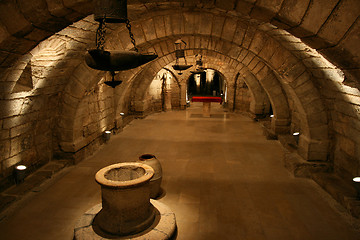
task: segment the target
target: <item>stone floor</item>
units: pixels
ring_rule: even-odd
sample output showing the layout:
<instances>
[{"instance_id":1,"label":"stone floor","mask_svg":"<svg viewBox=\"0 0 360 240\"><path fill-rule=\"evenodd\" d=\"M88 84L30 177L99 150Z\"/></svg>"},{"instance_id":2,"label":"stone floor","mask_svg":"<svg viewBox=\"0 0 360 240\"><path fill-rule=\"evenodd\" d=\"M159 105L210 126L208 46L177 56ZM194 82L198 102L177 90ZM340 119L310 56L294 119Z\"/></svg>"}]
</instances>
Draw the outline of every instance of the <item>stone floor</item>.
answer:
<instances>
[{"instance_id":1,"label":"stone floor","mask_svg":"<svg viewBox=\"0 0 360 240\"><path fill-rule=\"evenodd\" d=\"M218 104L212 104L212 118L203 118L201 104L195 104L186 111L177 111L153 114L141 120L134 120L120 134L111 137L110 141L91 157L74 166L66 168L54 176L51 182L39 187L37 192L19 203L13 214L0 221L0 240L43 240L59 240L72 239L74 226L78 218L86 211L100 202L100 187L95 183L94 176L99 169L112 163L136 160L142 153L152 153L161 161L163 168L163 187L166 193L160 200L171 208L176 214L178 229L178 240L217 239L248 240L293 240L297 239L356 240L360 239L360 234L340 207L319 187L312 180L293 177L283 166L283 150L278 141L266 140L259 124L242 115L224 112Z\"/></svg>"}]
</instances>

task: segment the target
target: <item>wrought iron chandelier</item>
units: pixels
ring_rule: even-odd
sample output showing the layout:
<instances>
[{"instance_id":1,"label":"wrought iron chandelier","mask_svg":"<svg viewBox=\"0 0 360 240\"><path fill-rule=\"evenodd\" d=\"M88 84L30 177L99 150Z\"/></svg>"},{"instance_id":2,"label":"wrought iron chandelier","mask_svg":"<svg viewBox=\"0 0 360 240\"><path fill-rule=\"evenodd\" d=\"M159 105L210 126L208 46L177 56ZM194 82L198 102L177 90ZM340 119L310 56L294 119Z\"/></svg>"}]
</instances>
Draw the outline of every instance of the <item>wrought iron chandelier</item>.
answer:
<instances>
[{"instance_id":1,"label":"wrought iron chandelier","mask_svg":"<svg viewBox=\"0 0 360 240\"><path fill-rule=\"evenodd\" d=\"M191 71L191 73L195 74L199 74L204 72L205 68L203 67L202 56L201 54L196 54L195 57L196 62L195 71Z\"/></svg>"},{"instance_id":2,"label":"wrought iron chandelier","mask_svg":"<svg viewBox=\"0 0 360 240\"><path fill-rule=\"evenodd\" d=\"M185 57L185 53L184 49L186 46L187 45L186 42L180 39L175 42L175 52L176 60L174 65L172 66L174 70L180 71L178 73L180 76L182 73L181 71L185 70L191 67L192 67L192 65L188 65ZM180 64L180 58L184 58L183 59L184 64Z\"/></svg>"},{"instance_id":3,"label":"wrought iron chandelier","mask_svg":"<svg viewBox=\"0 0 360 240\"><path fill-rule=\"evenodd\" d=\"M149 53L147 54L139 53L134 36L131 30L131 25L127 15L127 0L94 0L94 19L100 23L96 32L96 49L89 49L85 55L85 60L88 66L94 69L111 72L112 81L105 81L105 84L114 88L122 82L114 80L115 71L121 71L135 68L151 61L158 57L156 54ZM125 23L129 32L129 36L134 47L134 51L114 51L104 50L106 29L106 23Z\"/></svg>"}]
</instances>

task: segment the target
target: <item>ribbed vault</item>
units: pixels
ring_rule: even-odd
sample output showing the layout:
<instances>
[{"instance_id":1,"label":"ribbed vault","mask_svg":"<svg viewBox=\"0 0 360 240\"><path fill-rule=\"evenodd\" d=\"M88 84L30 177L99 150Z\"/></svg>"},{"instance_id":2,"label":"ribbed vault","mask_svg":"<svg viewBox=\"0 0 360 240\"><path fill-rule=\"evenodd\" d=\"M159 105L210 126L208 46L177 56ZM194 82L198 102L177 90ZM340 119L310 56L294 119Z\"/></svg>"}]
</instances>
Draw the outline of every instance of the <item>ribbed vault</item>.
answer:
<instances>
[{"instance_id":1,"label":"ribbed vault","mask_svg":"<svg viewBox=\"0 0 360 240\"><path fill-rule=\"evenodd\" d=\"M189 1L168 1L162 0L147 2L149 1L128 1L130 19L136 19L140 16L147 15L160 15L180 6L191 9L209 10L213 12L222 12L232 16L242 16L265 22L270 22L280 28L284 29L303 40L310 46L316 49L324 54L341 68L355 81L359 75L359 51L356 47L358 40L360 4L356 1L347 1L343 0L326 2L305 0L301 1L284 0L274 1L269 0L259 1L234 0L218 1L205 1L201 0ZM30 50L41 41L57 32L70 24L92 13L92 0L79 0L71 1L67 0L59 1L46 0L28 1L23 0L15 2L8 0L1 3L0 26L1 32L0 47L3 67L11 66L16 59Z\"/></svg>"},{"instance_id":2,"label":"ribbed vault","mask_svg":"<svg viewBox=\"0 0 360 240\"><path fill-rule=\"evenodd\" d=\"M116 78L124 82L115 89L109 89L102 83L108 76L103 72L90 69L84 62L84 52L94 46L97 24L91 16L91 1L86 0L66 1L3 1L0 5L0 43L1 88L3 128L10 133L2 140L10 143L4 147L2 173L21 160L21 156L32 149L35 155L44 150L38 146L46 145L46 152L77 153L101 136L103 130L121 127L120 111L129 114L147 111L146 94L156 73L165 67L169 69L175 60L174 42L180 38L187 42L186 55L193 65L195 54L202 54L206 67L220 71L231 90L237 78L245 82L252 94L252 114L264 114L264 108L270 100L275 116L272 120L272 130L278 134L290 133L290 127L296 115L301 132L298 153L306 160L329 161L348 172L357 173L360 159L359 141L359 90L353 87L359 80L359 50L356 46L358 36L360 4L355 1L330 1L326 4L321 1L292 1L288 0L270 1L193 1L189 2L169 1L129 1L129 15L138 48L144 52L155 52L160 56L148 64L134 69L117 73ZM127 50L132 48L127 29L122 24L108 24L106 49ZM29 119L37 119L40 114L41 120L31 120L39 131L45 122L49 125L45 136L18 126ZM10 146L14 140L19 147L23 141L22 135L32 136L34 146L22 149ZM191 72L187 71L181 76L176 76L181 90ZM11 135L15 128L22 129L18 135ZM16 17L19 21L10 21L9 13ZM324 54L332 63L328 61L317 52ZM229 90L229 99L235 93ZM10 122L17 117L18 123ZM348 124L353 130L345 129ZM50 137L52 144L46 143ZM89 109L95 113L89 114Z\"/></svg>"}]
</instances>

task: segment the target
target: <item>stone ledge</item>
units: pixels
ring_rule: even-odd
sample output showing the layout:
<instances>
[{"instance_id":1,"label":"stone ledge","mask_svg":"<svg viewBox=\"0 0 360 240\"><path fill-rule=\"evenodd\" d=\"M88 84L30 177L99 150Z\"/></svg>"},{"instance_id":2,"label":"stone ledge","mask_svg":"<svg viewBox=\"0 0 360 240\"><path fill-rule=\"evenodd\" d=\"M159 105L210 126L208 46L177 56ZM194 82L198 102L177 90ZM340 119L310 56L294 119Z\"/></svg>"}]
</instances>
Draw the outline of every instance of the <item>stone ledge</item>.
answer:
<instances>
[{"instance_id":1,"label":"stone ledge","mask_svg":"<svg viewBox=\"0 0 360 240\"><path fill-rule=\"evenodd\" d=\"M262 125L263 130L263 134L266 138L268 140L277 140L278 138L277 134L270 128L270 122L263 122Z\"/></svg>"},{"instance_id":2,"label":"stone ledge","mask_svg":"<svg viewBox=\"0 0 360 240\"><path fill-rule=\"evenodd\" d=\"M31 174L25 178L24 182L17 185L12 186L0 193L0 220L2 219L5 211L27 194L31 192L36 192L40 191L39 186L45 182L53 176L53 175L69 165L69 160L57 160L48 163Z\"/></svg>"},{"instance_id":3,"label":"stone ledge","mask_svg":"<svg viewBox=\"0 0 360 240\"><path fill-rule=\"evenodd\" d=\"M290 152L286 149L285 148L284 160L284 164L287 169L296 177L298 177L311 178L314 173L332 172L332 164L325 162L320 161L316 162L305 161L304 159L295 152Z\"/></svg>"},{"instance_id":4,"label":"stone ledge","mask_svg":"<svg viewBox=\"0 0 360 240\"><path fill-rule=\"evenodd\" d=\"M338 202L346 209L351 213L351 215L357 218L360 218L360 200L356 197L357 193L355 189L352 185L352 182L347 182L338 176L334 173L314 173L311 178L327 192Z\"/></svg>"},{"instance_id":5,"label":"stone ledge","mask_svg":"<svg viewBox=\"0 0 360 240\"><path fill-rule=\"evenodd\" d=\"M357 198L357 194L355 189L352 185L352 182L347 182L339 176L333 172L333 168L331 163L325 162L312 162L306 161L300 156L294 152L290 152L289 150L285 149L284 160L285 167L296 177L310 178L326 191L327 193L347 210L349 214L356 218L360 218L360 199Z\"/></svg>"}]
</instances>

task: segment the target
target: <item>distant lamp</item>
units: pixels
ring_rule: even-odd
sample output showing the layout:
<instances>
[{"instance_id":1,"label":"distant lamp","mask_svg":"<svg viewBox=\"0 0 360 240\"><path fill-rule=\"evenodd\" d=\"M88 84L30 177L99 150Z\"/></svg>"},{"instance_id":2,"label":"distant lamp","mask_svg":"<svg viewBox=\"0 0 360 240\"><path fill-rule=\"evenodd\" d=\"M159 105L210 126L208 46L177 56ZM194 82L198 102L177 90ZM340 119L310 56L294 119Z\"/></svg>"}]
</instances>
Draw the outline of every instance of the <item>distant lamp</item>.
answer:
<instances>
[{"instance_id":1,"label":"distant lamp","mask_svg":"<svg viewBox=\"0 0 360 240\"><path fill-rule=\"evenodd\" d=\"M353 184L357 192L357 199L359 199L360 201L360 177L354 177L353 180Z\"/></svg>"},{"instance_id":2,"label":"distant lamp","mask_svg":"<svg viewBox=\"0 0 360 240\"><path fill-rule=\"evenodd\" d=\"M109 130L105 131L104 132L104 138L105 142L109 141L110 140L111 132L112 131L107 131Z\"/></svg>"},{"instance_id":3,"label":"distant lamp","mask_svg":"<svg viewBox=\"0 0 360 240\"><path fill-rule=\"evenodd\" d=\"M270 115L270 118L273 118L274 116L275 115Z\"/></svg>"},{"instance_id":4,"label":"distant lamp","mask_svg":"<svg viewBox=\"0 0 360 240\"><path fill-rule=\"evenodd\" d=\"M24 165L17 165L15 168L14 172L14 176L16 184L18 184L24 182L24 180L26 176L26 171L27 167Z\"/></svg>"},{"instance_id":5,"label":"distant lamp","mask_svg":"<svg viewBox=\"0 0 360 240\"><path fill-rule=\"evenodd\" d=\"M205 69L204 70L202 59L202 55L200 54L196 54L195 56L196 62L195 71L191 71L191 73L195 74L199 74L203 73Z\"/></svg>"},{"instance_id":6,"label":"distant lamp","mask_svg":"<svg viewBox=\"0 0 360 240\"><path fill-rule=\"evenodd\" d=\"M125 113L121 112L120 114L121 116L125 116Z\"/></svg>"},{"instance_id":7,"label":"distant lamp","mask_svg":"<svg viewBox=\"0 0 360 240\"><path fill-rule=\"evenodd\" d=\"M180 75L183 73L180 71L183 71L191 67L192 67L192 65L188 65L185 56L185 52L184 48L187 46L186 42L180 39L175 42L175 58L176 56L175 64L172 66L174 70L179 71L178 74ZM181 62L180 59L183 59ZM182 64L180 63L183 62Z\"/></svg>"}]
</instances>

